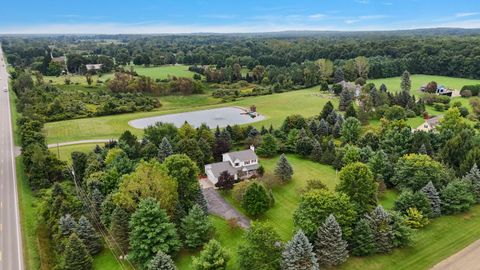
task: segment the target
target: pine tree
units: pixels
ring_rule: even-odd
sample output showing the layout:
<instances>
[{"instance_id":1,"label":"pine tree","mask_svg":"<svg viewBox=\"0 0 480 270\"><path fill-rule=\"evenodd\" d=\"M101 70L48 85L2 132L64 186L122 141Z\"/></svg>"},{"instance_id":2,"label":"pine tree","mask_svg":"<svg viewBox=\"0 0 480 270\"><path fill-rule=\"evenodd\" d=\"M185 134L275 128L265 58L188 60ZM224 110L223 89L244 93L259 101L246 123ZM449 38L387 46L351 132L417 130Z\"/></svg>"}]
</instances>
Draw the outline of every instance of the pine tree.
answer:
<instances>
[{"instance_id":1,"label":"pine tree","mask_svg":"<svg viewBox=\"0 0 480 270\"><path fill-rule=\"evenodd\" d=\"M343 69L339 67L339 68L336 69L334 73L333 80L334 83L339 83L345 80Z\"/></svg>"},{"instance_id":2,"label":"pine tree","mask_svg":"<svg viewBox=\"0 0 480 270\"><path fill-rule=\"evenodd\" d=\"M353 100L353 96L351 92L347 89L343 89L341 93L340 94L339 109L340 111L344 111L352 104Z\"/></svg>"},{"instance_id":3,"label":"pine tree","mask_svg":"<svg viewBox=\"0 0 480 270\"><path fill-rule=\"evenodd\" d=\"M160 250L155 256L148 264L146 268L146 270L175 270L177 269L174 262L173 261L169 255L164 253Z\"/></svg>"},{"instance_id":4,"label":"pine tree","mask_svg":"<svg viewBox=\"0 0 480 270\"><path fill-rule=\"evenodd\" d=\"M136 210L132 215L129 223L130 229L130 249L129 258L137 264L145 266L156 254L156 252L161 251L167 254L172 254L179 250L180 244L174 224L170 223L169 218L164 209L161 209L158 203L153 198L147 198L140 202Z\"/></svg>"},{"instance_id":5,"label":"pine tree","mask_svg":"<svg viewBox=\"0 0 480 270\"><path fill-rule=\"evenodd\" d=\"M112 213L111 218L110 229L112 236L114 240L122 250L123 254L127 254L129 247L129 223L130 215L121 207L117 206Z\"/></svg>"},{"instance_id":6,"label":"pine tree","mask_svg":"<svg viewBox=\"0 0 480 270\"><path fill-rule=\"evenodd\" d=\"M315 242L315 249L320 266L321 265L328 267L338 265L346 261L348 257L347 242L342 239L342 231L334 216L331 213L326 219L322 226L318 229Z\"/></svg>"},{"instance_id":7,"label":"pine tree","mask_svg":"<svg viewBox=\"0 0 480 270\"><path fill-rule=\"evenodd\" d=\"M311 154L311 159L317 162L319 162L321 161L323 152L321 144L316 140L314 140L313 147Z\"/></svg>"},{"instance_id":8,"label":"pine tree","mask_svg":"<svg viewBox=\"0 0 480 270\"><path fill-rule=\"evenodd\" d=\"M78 237L82 240L86 247L89 252L92 256L98 254L102 249L102 244L101 240L99 236L89 221L85 216L81 216L78 222L77 231Z\"/></svg>"},{"instance_id":9,"label":"pine tree","mask_svg":"<svg viewBox=\"0 0 480 270\"><path fill-rule=\"evenodd\" d=\"M422 143L421 147L419 148L418 153L421 154L428 155L428 154L425 144Z\"/></svg>"},{"instance_id":10,"label":"pine tree","mask_svg":"<svg viewBox=\"0 0 480 270\"><path fill-rule=\"evenodd\" d=\"M67 238L74 232L76 231L77 227L77 223L73 217L69 214L67 214L59 219L59 231L62 237Z\"/></svg>"},{"instance_id":11,"label":"pine tree","mask_svg":"<svg viewBox=\"0 0 480 270\"><path fill-rule=\"evenodd\" d=\"M208 214L208 205L204 195L202 191L201 190L197 192L197 196L196 203L205 214Z\"/></svg>"},{"instance_id":12,"label":"pine tree","mask_svg":"<svg viewBox=\"0 0 480 270\"><path fill-rule=\"evenodd\" d=\"M229 261L230 257L225 249L221 245L218 241L212 239L205 245L204 249L200 252L199 256L193 258L193 266L195 270L222 270L226 269L228 261Z\"/></svg>"},{"instance_id":13,"label":"pine tree","mask_svg":"<svg viewBox=\"0 0 480 270\"><path fill-rule=\"evenodd\" d=\"M430 217L437 217L441 215L441 199L439 193L431 181L425 185L420 191L426 194L426 195L429 200L431 207L431 212Z\"/></svg>"},{"instance_id":14,"label":"pine tree","mask_svg":"<svg viewBox=\"0 0 480 270\"><path fill-rule=\"evenodd\" d=\"M346 109L345 116L347 118L352 117L357 118L358 116L357 112L353 104L354 103L350 103Z\"/></svg>"},{"instance_id":15,"label":"pine tree","mask_svg":"<svg viewBox=\"0 0 480 270\"><path fill-rule=\"evenodd\" d=\"M286 182L291 180L293 173L293 169L289 163L285 155L283 153L280 157L280 158L277 163L275 170L275 175L281 179L282 181Z\"/></svg>"},{"instance_id":16,"label":"pine tree","mask_svg":"<svg viewBox=\"0 0 480 270\"><path fill-rule=\"evenodd\" d=\"M91 197L92 201L96 211L99 212L101 211L101 206L104 199L104 197L103 195L97 187L95 187L92 192Z\"/></svg>"},{"instance_id":17,"label":"pine tree","mask_svg":"<svg viewBox=\"0 0 480 270\"><path fill-rule=\"evenodd\" d=\"M369 255L375 253L376 249L374 233L371 228L368 221L364 217L357 222L353 232L352 247L352 254L358 256L364 256Z\"/></svg>"},{"instance_id":18,"label":"pine tree","mask_svg":"<svg viewBox=\"0 0 480 270\"><path fill-rule=\"evenodd\" d=\"M161 163L162 162L169 156L173 154L173 150L171 145L166 137L163 137L163 138L159 147L158 154L158 159Z\"/></svg>"},{"instance_id":19,"label":"pine tree","mask_svg":"<svg viewBox=\"0 0 480 270\"><path fill-rule=\"evenodd\" d=\"M387 92L387 88L385 84L382 83L379 89L380 89L381 92Z\"/></svg>"},{"instance_id":20,"label":"pine tree","mask_svg":"<svg viewBox=\"0 0 480 270\"><path fill-rule=\"evenodd\" d=\"M183 237L184 244L187 248L194 249L201 246L205 243L210 239L212 235L213 227L208 217L198 205L194 205L190 210L187 216L182 219L181 226L181 233Z\"/></svg>"},{"instance_id":21,"label":"pine tree","mask_svg":"<svg viewBox=\"0 0 480 270\"><path fill-rule=\"evenodd\" d=\"M401 90L405 92L409 92L411 89L411 84L410 73L408 71L404 71L403 75L402 73L401 84Z\"/></svg>"},{"instance_id":22,"label":"pine tree","mask_svg":"<svg viewBox=\"0 0 480 270\"><path fill-rule=\"evenodd\" d=\"M76 233L72 233L69 238L66 246L64 252L64 265L62 269L69 270L92 270L92 264L93 260L87 249Z\"/></svg>"},{"instance_id":23,"label":"pine tree","mask_svg":"<svg viewBox=\"0 0 480 270\"><path fill-rule=\"evenodd\" d=\"M317 259L315 254L313 251L313 247L301 229L293 237L286 245L284 250L282 253L282 270L318 270L319 268Z\"/></svg>"},{"instance_id":24,"label":"pine tree","mask_svg":"<svg viewBox=\"0 0 480 270\"><path fill-rule=\"evenodd\" d=\"M329 131L330 131L329 125L325 119L321 119L319 123L318 134L321 136L325 136L329 135Z\"/></svg>"},{"instance_id":25,"label":"pine tree","mask_svg":"<svg viewBox=\"0 0 480 270\"><path fill-rule=\"evenodd\" d=\"M278 150L278 146L276 140L274 136L268 133L262 137L262 142L260 146L258 147L257 152L259 156L266 157L272 157L276 155Z\"/></svg>"},{"instance_id":26,"label":"pine tree","mask_svg":"<svg viewBox=\"0 0 480 270\"><path fill-rule=\"evenodd\" d=\"M383 253L387 253L391 251L393 247L393 243L394 237L393 230L391 226L391 219L388 213L384 209L381 205L380 205L375 208L370 215L367 215L367 218L374 234L376 247L378 252Z\"/></svg>"},{"instance_id":27,"label":"pine tree","mask_svg":"<svg viewBox=\"0 0 480 270\"><path fill-rule=\"evenodd\" d=\"M472 192L475 197L477 203L480 203L480 171L478 168L476 163L475 162L471 169L463 178L464 181L469 181L467 182L471 183L472 188Z\"/></svg>"}]
</instances>

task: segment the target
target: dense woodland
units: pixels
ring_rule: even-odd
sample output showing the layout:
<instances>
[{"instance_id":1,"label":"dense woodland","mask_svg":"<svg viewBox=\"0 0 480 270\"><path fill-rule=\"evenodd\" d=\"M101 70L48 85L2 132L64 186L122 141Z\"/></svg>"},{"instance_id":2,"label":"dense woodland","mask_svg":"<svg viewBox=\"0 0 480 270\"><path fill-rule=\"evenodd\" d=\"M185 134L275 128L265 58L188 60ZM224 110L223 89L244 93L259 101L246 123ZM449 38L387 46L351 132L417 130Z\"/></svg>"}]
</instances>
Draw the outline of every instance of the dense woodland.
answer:
<instances>
[{"instance_id":1,"label":"dense woodland","mask_svg":"<svg viewBox=\"0 0 480 270\"><path fill-rule=\"evenodd\" d=\"M324 35L308 37L232 36L209 36L109 37L109 41L79 37L35 38L7 38L5 48L9 61L18 69L12 79L13 88L18 97L17 107L22 114L18 122L24 168L30 187L41 203L38 222L46 227L52 269L92 269L92 258L108 247L121 265L132 265L139 269L175 269L174 260L186 251L200 251L193 259L193 269L224 269L234 255L237 269L318 269L340 265L350 257L388 253L413 243L413 234L438 217L465 212L480 201L480 137L477 124L480 116L479 97L470 98L472 113L460 103L451 103L449 98L428 93L418 98L412 92L409 72L479 78L478 37L465 34L415 36L387 33L386 36L336 36ZM195 128L186 123L180 128L163 122L146 128L141 139L127 130L116 140L97 147L88 153L72 152L71 164L61 161L47 149L43 126L45 122L75 117L90 117L110 108L107 114L152 109L161 105L149 95L203 93L205 85L225 82L238 84L242 81L258 84L257 94L271 94L280 89L319 85L321 90L333 92L340 99L338 108L329 101L314 117L288 116L279 127L230 126L212 129L205 125ZM251 219L261 219L276 203L274 189L292 181L294 170L285 154L295 154L304 159L331 166L339 171L339 182L334 189L328 189L320 177L308 180L304 189L296 191L301 199L296 210L291 213L295 229L291 240L283 242L272 224L256 221L244 232L241 246L231 254L214 238L214 231L198 181L203 165L221 160L222 153L255 145L261 158L280 157L274 171L268 174L260 167L258 177L237 183L228 172L222 173L216 187L229 193ZM70 72L80 73L89 56L111 60L116 73L103 92L85 93L65 92L41 80L41 74L49 75L51 60L48 46L55 40L54 58L68 52L77 64L67 63ZM142 65L187 64L204 79L171 78L165 81L155 81L117 66L131 62ZM408 117L427 116L426 104L445 112L434 132L414 131L405 123ZM399 91L391 91L386 86L367 83L365 79L403 75ZM383 209L377 198L388 189L400 192L392 210ZM339 84L342 80L355 81L361 86L359 92ZM467 96L478 95L479 86L465 86L463 93ZM91 104L91 100L99 100L96 112L86 110L83 103ZM379 128L364 128L372 119L381 121ZM220 97L232 95L230 90L213 92ZM37 72L35 81L24 69ZM246 67L249 71L243 76L241 70Z\"/></svg>"}]
</instances>

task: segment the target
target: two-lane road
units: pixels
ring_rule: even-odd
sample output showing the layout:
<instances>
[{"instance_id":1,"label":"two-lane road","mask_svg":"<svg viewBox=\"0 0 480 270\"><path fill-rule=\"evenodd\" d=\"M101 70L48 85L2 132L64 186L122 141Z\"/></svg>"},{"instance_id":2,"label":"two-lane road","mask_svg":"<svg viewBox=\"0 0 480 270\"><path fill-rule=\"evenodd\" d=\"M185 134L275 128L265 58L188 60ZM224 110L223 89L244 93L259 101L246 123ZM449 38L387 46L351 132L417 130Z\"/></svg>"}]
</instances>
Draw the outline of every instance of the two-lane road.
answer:
<instances>
[{"instance_id":1,"label":"two-lane road","mask_svg":"<svg viewBox=\"0 0 480 270\"><path fill-rule=\"evenodd\" d=\"M0 270L23 270L24 268L22 249L22 242L19 217L19 209L16 176L14 148L9 97L9 93L4 91L8 86L8 75L2 51L0 46Z\"/></svg>"}]
</instances>

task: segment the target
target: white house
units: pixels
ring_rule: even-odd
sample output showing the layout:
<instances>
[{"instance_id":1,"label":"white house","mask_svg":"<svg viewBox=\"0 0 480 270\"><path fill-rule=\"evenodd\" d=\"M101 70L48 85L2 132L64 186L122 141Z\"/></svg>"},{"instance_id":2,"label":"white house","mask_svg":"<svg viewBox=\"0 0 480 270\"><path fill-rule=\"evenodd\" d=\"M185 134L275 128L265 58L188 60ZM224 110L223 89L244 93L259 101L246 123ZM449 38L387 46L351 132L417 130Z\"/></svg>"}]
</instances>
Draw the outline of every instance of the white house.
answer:
<instances>
[{"instance_id":1,"label":"white house","mask_svg":"<svg viewBox=\"0 0 480 270\"><path fill-rule=\"evenodd\" d=\"M99 70L101 69L103 64L87 64L85 65L87 70L87 71L94 70Z\"/></svg>"},{"instance_id":2,"label":"white house","mask_svg":"<svg viewBox=\"0 0 480 270\"><path fill-rule=\"evenodd\" d=\"M257 169L259 168L258 157L255 152L255 148L251 145L250 149L240 151L224 153L222 156L222 162L214 163L205 165L205 173L210 181L214 184L218 183L218 178L222 172L226 171L230 174L234 176L235 180L245 179L253 176L257 174Z\"/></svg>"}]
</instances>

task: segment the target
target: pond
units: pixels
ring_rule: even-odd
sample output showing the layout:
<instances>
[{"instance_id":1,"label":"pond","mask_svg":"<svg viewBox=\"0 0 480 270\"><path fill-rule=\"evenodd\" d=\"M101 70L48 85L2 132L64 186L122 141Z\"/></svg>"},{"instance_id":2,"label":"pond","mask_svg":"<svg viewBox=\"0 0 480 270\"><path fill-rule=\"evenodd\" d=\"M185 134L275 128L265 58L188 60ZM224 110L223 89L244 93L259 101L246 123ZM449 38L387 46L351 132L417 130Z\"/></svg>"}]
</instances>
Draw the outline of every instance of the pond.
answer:
<instances>
[{"instance_id":1,"label":"pond","mask_svg":"<svg viewBox=\"0 0 480 270\"><path fill-rule=\"evenodd\" d=\"M138 119L130 121L129 125L135 128L143 129L158 122L171 123L178 127L182 126L185 121L194 127L198 127L203 123L207 124L210 128L215 128L216 126L225 127L228 125L243 124L247 124L257 122L265 119L265 116L255 113L255 118L246 113L246 110L236 107L222 107L224 108L219 108L172 114L158 116Z\"/></svg>"}]
</instances>

